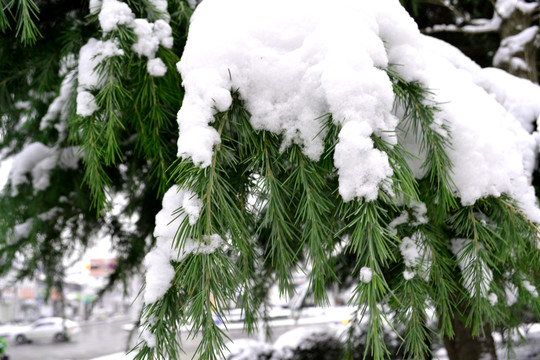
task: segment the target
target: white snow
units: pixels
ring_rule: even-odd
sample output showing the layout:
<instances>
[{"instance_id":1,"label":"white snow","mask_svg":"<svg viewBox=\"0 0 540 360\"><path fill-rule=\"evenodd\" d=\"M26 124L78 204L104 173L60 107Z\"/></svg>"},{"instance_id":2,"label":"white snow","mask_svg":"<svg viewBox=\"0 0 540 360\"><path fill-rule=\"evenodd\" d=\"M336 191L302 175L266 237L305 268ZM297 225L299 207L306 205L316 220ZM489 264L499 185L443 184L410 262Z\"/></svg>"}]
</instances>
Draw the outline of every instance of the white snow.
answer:
<instances>
[{"instance_id":1,"label":"white snow","mask_svg":"<svg viewBox=\"0 0 540 360\"><path fill-rule=\"evenodd\" d=\"M310 327L297 327L281 335L274 343L274 347L277 351L278 358L292 358L291 355L287 356L292 349L301 349L309 345L308 339L327 339L332 336L336 335L336 328L321 326L312 326Z\"/></svg>"},{"instance_id":2,"label":"white snow","mask_svg":"<svg viewBox=\"0 0 540 360\"><path fill-rule=\"evenodd\" d=\"M172 30L168 22L162 19L158 19L154 24L153 33L155 37L159 40L160 45L168 49L172 49L173 43Z\"/></svg>"},{"instance_id":3,"label":"white snow","mask_svg":"<svg viewBox=\"0 0 540 360\"><path fill-rule=\"evenodd\" d=\"M427 33L441 32L443 31L456 32L454 31L469 33L477 33L496 32L500 27L502 23L501 17L496 14L490 19L475 19L474 24L462 26L458 26L453 24L438 24L427 28L423 30Z\"/></svg>"},{"instance_id":4,"label":"white snow","mask_svg":"<svg viewBox=\"0 0 540 360\"><path fill-rule=\"evenodd\" d=\"M399 111L393 112L394 95L391 82L383 69L390 66L408 81L418 80L433 92L431 101L442 109L430 128L444 136L448 135L441 125L448 125L452 138L452 147L446 150L453 163L452 179L455 185L454 191L464 205L473 205L478 198L507 194L515 198L530 220L540 222L540 216L530 179L536 152L536 139L519 124L525 122L531 124L538 118L538 102L532 94L522 102L510 91L504 91L506 82L495 86L481 68L451 46L420 34L414 22L397 1L358 2L351 0L340 0L330 8L324 0L288 2L283 0L205 0L195 10L185 51L178 65L186 92L178 117L179 129L178 156L190 159L201 168L211 164L214 146L220 144L220 136L211 125L215 111L226 111L231 104L230 89L238 89L255 127L283 135L282 149L293 143L299 144L310 159L317 160L323 151L322 116L331 112L334 122L342 126L333 160L339 176L339 192L345 201L356 199L373 200L391 184L392 171L386 154L374 148L371 136L376 135L393 144L398 141L395 135ZM406 148L421 159L426 157L418 151L419 143L407 140ZM428 219L421 215L417 222L422 225ZM419 166L414 166L416 175L422 176ZM289 10L281 12L280 2Z\"/></svg>"},{"instance_id":5,"label":"white snow","mask_svg":"<svg viewBox=\"0 0 540 360\"><path fill-rule=\"evenodd\" d=\"M339 188L340 194L345 201L350 201L356 198L364 198L369 201L377 199L379 186L384 180L389 178L393 173L389 163L387 154L374 148L373 141L369 138L373 131L366 122L350 121L345 124L339 135L339 141L335 148L334 163L338 170L339 180ZM352 163L351 159L363 159Z\"/></svg>"},{"instance_id":6,"label":"white snow","mask_svg":"<svg viewBox=\"0 0 540 360\"><path fill-rule=\"evenodd\" d=\"M145 278L144 302L147 304L153 303L160 299L167 291L170 287L175 275L174 266L170 263L171 257L172 245L169 241L165 241L158 238L156 242L156 246L145 256L144 263L146 269Z\"/></svg>"},{"instance_id":7,"label":"white snow","mask_svg":"<svg viewBox=\"0 0 540 360\"><path fill-rule=\"evenodd\" d=\"M417 274L413 271L407 270L404 270L403 273L404 279L406 280L410 280Z\"/></svg>"},{"instance_id":8,"label":"white snow","mask_svg":"<svg viewBox=\"0 0 540 360\"><path fill-rule=\"evenodd\" d=\"M51 148L39 142L35 142L27 145L13 158L9 179L12 186L12 196L15 196L19 193L17 187L22 184L28 182L27 175L31 174L32 184L35 191L44 190L50 186L50 171L57 166L63 169L74 169L78 167L79 154L78 147L70 147L62 149Z\"/></svg>"},{"instance_id":9,"label":"white snow","mask_svg":"<svg viewBox=\"0 0 540 360\"><path fill-rule=\"evenodd\" d=\"M164 194L162 210L156 216L156 224L154 232L156 239L156 246L146 256L144 262L146 269L146 283L144 297L145 303L150 304L160 299L169 288L174 277L174 268L170 261L180 261L190 253L199 254L208 254L213 252L224 244L220 236L214 234L198 240L186 238L177 239L177 230L184 219L188 215L189 225L194 225L198 219L202 204L193 192L181 189L177 186L173 186ZM179 248L174 246L179 240Z\"/></svg>"},{"instance_id":10,"label":"white snow","mask_svg":"<svg viewBox=\"0 0 540 360\"><path fill-rule=\"evenodd\" d=\"M134 20L135 16L128 5L128 4L121 2L117 0L103 0L101 10L99 14L99 20L101 27L105 33L113 31L118 29L118 25L122 25L129 24Z\"/></svg>"},{"instance_id":11,"label":"white snow","mask_svg":"<svg viewBox=\"0 0 540 360\"><path fill-rule=\"evenodd\" d=\"M426 246L424 236L422 233L417 231L410 237L403 238L399 247L401 252L406 269L404 272L404 276L407 281L417 274L426 281L429 281L430 269L432 262L432 254L430 249Z\"/></svg>"},{"instance_id":12,"label":"white snow","mask_svg":"<svg viewBox=\"0 0 540 360\"><path fill-rule=\"evenodd\" d=\"M113 56L121 56L125 54L119 47L118 41L112 40L102 41L92 38L81 48L79 55L78 73L77 104L77 114L83 116L90 116L99 108L95 102L94 96L88 90L97 89L102 85L102 79L96 69L99 64L104 60Z\"/></svg>"},{"instance_id":13,"label":"white snow","mask_svg":"<svg viewBox=\"0 0 540 360\"><path fill-rule=\"evenodd\" d=\"M529 2L521 0L497 0L495 4L498 14L504 18L510 17L515 10L518 9L525 14L530 13L536 9L537 9L537 3L533 2Z\"/></svg>"},{"instance_id":14,"label":"white snow","mask_svg":"<svg viewBox=\"0 0 540 360\"><path fill-rule=\"evenodd\" d=\"M142 18L137 19L127 3L116 0L92 0L89 6L92 14L99 12L98 16L101 28L105 34L118 30L119 24L133 29L137 39L131 49L140 56L146 56L149 60L147 69L151 76L163 76L167 70L162 60L154 60L160 45L169 49L173 46L172 30L169 24L170 15L167 11L167 0L149 0L147 6L153 17L159 17L154 23ZM118 39L114 38L104 41L92 39L81 49L79 64L79 90L77 100L77 114L84 116L89 116L98 109L93 96L88 92L89 88L98 88L99 82L98 74L94 71L97 65L107 57L123 55L123 50L118 47Z\"/></svg>"},{"instance_id":15,"label":"white snow","mask_svg":"<svg viewBox=\"0 0 540 360\"><path fill-rule=\"evenodd\" d=\"M469 239L452 239L452 250L458 259L458 263L462 273L463 279L463 285L468 291L471 297L477 296L477 295L488 299L488 292L493 276L492 270L489 267L482 259L478 257L474 249L470 252L465 250L472 240ZM478 288L476 285L478 281L479 283Z\"/></svg>"},{"instance_id":16,"label":"white snow","mask_svg":"<svg viewBox=\"0 0 540 360\"><path fill-rule=\"evenodd\" d=\"M199 0L191 0L187 0L188 4L191 7L189 8L195 9L195 8L199 2ZM203 0L200 0L201 1Z\"/></svg>"},{"instance_id":17,"label":"white snow","mask_svg":"<svg viewBox=\"0 0 540 360\"><path fill-rule=\"evenodd\" d=\"M145 328L145 329L142 330L140 336L146 343L148 347L153 348L156 346L156 335L154 334L149 330Z\"/></svg>"},{"instance_id":18,"label":"white snow","mask_svg":"<svg viewBox=\"0 0 540 360\"><path fill-rule=\"evenodd\" d=\"M154 24L150 22L146 19L135 19L133 23L133 30L137 36L137 40L132 46L132 50L140 56L145 56L149 59L148 66L148 71L151 76L163 76L166 72L166 67L161 59L154 59L160 45L166 48L171 48L173 44L172 30L169 24L165 21L161 19L157 20Z\"/></svg>"},{"instance_id":19,"label":"white snow","mask_svg":"<svg viewBox=\"0 0 540 360\"><path fill-rule=\"evenodd\" d=\"M306 155L316 161L323 151L322 115L332 113L334 121L343 126L334 159L340 175L340 192L345 200L357 198L376 199L381 186L392 174L386 154L374 149L369 137L375 133L391 143L398 141L392 134L399 120L391 113L394 98L391 81L382 69L405 53L410 61L403 69L403 76L409 79L423 80L422 63L418 50L419 32L411 18L396 1L358 2L350 0L341 0L330 8L325 1L261 1L233 0L227 1L205 0L197 8L192 21L187 45L178 67L183 77L186 95L178 115L180 132L178 155L192 160L203 168L210 164L213 146L220 143L219 135L209 125L213 120L214 109L222 112L231 105L230 88L239 89L251 116L253 127L282 134L284 138L283 148L294 142L302 146ZM360 157L367 158L364 162L354 161ZM281 11L281 5L287 8L286 12Z\"/></svg>"},{"instance_id":20,"label":"white snow","mask_svg":"<svg viewBox=\"0 0 540 360\"><path fill-rule=\"evenodd\" d=\"M102 0L90 0L89 3L89 9L91 14L95 15L99 13L101 9L102 5Z\"/></svg>"},{"instance_id":21,"label":"white snow","mask_svg":"<svg viewBox=\"0 0 540 360\"><path fill-rule=\"evenodd\" d=\"M32 184L35 190L45 190L50 184L50 173L53 168L56 167L57 159L56 154L51 150L49 155L40 161L35 164L31 171L32 179Z\"/></svg>"},{"instance_id":22,"label":"white snow","mask_svg":"<svg viewBox=\"0 0 540 360\"><path fill-rule=\"evenodd\" d=\"M403 257L404 263L407 267L415 267L418 263L418 259L420 258L420 254L419 249L415 241L408 237L404 237L400 245L400 250Z\"/></svg>"},{"instance_id":23,"label":"white snow","mask_svg":"<svg viewBox=\"0 0 540 360\"><path fill-rule=\"evenodd\" d=\"M407 211L403 211L401 214L389 223L389 227L391 234L396 235L397 233L397 226L408 223L409 221L409 215Z\"/></svg>"},{"instance_id":24,"label":"white snow","mask_svg":"<svg viewBox=\"0 0 540 360\"><path fill-rule=\"evenodd\" d=\"M498 302L498 298L496 294L494 293L490 293L487 298L490 303L492 306L496 306L497 302Z\"/></svg>"},{"instance_id":25,"label":"white snow","mask_svg":"<svg viewBox=\"0 0 540 360\"><path fill-rule=\"evenodd\" d=\"M420 256L418 249L415 242L411 238L407 237L402 239L399 247L401 251L401 255L403 256L403 261L405 264L405 266L412 267L416 266L419 260L417 260Z\"/></svg>"},{"instance_id":26,"label":"white snow","mask_svg":"<svg viewBox=\"0 0 540 360\"><path fill-rule=\"evenodd\" d=\"M505 83L496 85L481 68L450 45L434 38L424 37L424 53L430 80L429 86L433 91L433 99L441 110L440 116L446 120L452 135L452 146L447 152L453 164L452 180L456 186L455 191L460 198L463 205L470 205L480 198L492 195L499 196L505 192L517 200L523 210L532 221L540 222L540 212L536 204L536 199L530 180L537 148L535 137L526 131L507 108L525 116L536 113L538 107L537 102L530 101L531 107L517 112L514 95L504 96L510 92L504 89ZM495 93L506 100L504 106L497 101Z\"/></svg>"},{"instance_id":27,"label":"white snow","mask_svg":"<svg viewBox=\"0 0 540 360\"><path fill-rule=\"evenodd\" d=\"M518 298L518 287L511 283L506 283L504 289L506 298L505 303L507 306L511 306L517 302Z\"/></svg>"},{"instance_id":28,"label":"white snow","mask_svg":"<svg viewBox=\"0 0 540 360\"><path fill-rule=\"evenodd\" d=\"M137 41L132 45L132 50L136 53L142 56L146 56L149 58L153 58L158 49L159 43L159 39L153 36L153 30L154 24L149 22L147 19L135 19L133 25L133 30L137 37Z\"/></svg>"},{"instance_id":29,"label":"white snow","mask_svg":"<svg viewBox=\"0 0 540 360\"><path fill-rule=\"evenodd\" d=\"M56 127L60 134L64 135L65 133L66 124L69 114L70 99L75 91L75 79L76 72L73 70L66 75L61 84L59 96L57 96L49 106L48 110L44 117L41 119L40 130L43 130L49 127L53 120L59 118L60 122Z\"/></svg>"},{"instance_id":30,"label":"white snow","mask_svg":"<svg viewBox=\"0 0 540 360\"><path fill-rule=\"evenodd\" d=\"M540 28L539 26L532 26L523 30L518 34L504 38L501 43L493 58L493 62L494 66L499 66L506 63L514 64L514 70L522 69L526 71L530 70L520 57L514 57L514 55L524 51L526 44L532 43L538 35Z\"/></svg>"},{"instance_id":31,"label":"white snow","mask_svg":"<svg viewBox=\"0 0 540 360\"><path fill-rule=\"evenodd\" d=\"M427 208L425 204L421 202L413 201L412 200L410 206L413 213L413 215L416 220L411 223L411 225L416 226L422 225L428 223L428 219L426 215L427 213Z\"/></svg>"},{"instance_id":32,"label":"white snow","mask_svg":"<svg viewBox=\"0 0 540 360\"><path fill-rule=\"evenodd\" d=\"M28 220L22 223L18 224L14 226L14 236L13 241L16 242L22 239L26 239L29 236L33 226L33 219L28 219Z\"/></svg>"},{"instance_id":33,"label":"white snow","mask_svg":"<svg viewBox=\"0 0 540 360\"><path fill-rule=\"evenodd\" d=\"M531 284L531 282L527 280L523 280L521 284L534 298L538 297L538 292L535 286Z\"/></svg>"},{"instance_id":34,"label":"white snow","mask_svg":"<svg viewBox=\"0 0 540 360\"><path fill-rule=\"evenodd\" d=\"M223 359L246 360L250 360L259 359L259 354L270 354L273 352L273 348L270 344L252 339L234 339L236 340L227 343L226 348L223 354Z\"/></svg>"},{"instance_id":35,"label":"white snow","mask_svg":"<svg viewBox=\"0 0 540 360\"><path fill-rule=\"evenodd\" d=\"M78 163L81 158L80 148L77 146L72 146L64 148L58 150L58 165L63 169L75 169L78 167Z\"/></svg>"},{"instance_id":36,"label":"white snow","mask_svg":"<svg viewBox=\"0 0 540 360\"><path fill-rule=\"evenodd\" d=\"M12 196L16 196L18 193L17 186L27 182L27 174L31 173L33 183L42 185L48 181L40 178L40 174L46 176L45 174L47 166L50 162L49 159L54 152L48 147L39 142L35 142L25 146L21 152L16 155L13 159L10 175L10 180L12 187Z\"/></svg>"},{"instance_id":37,"label":"white snow","mask_svg":"<svg viewBox=\"0 0 540 360\"><path fill-rule=\"evenodd\" d=\"M154 9L158 11L160 17L168 22L170 17L170 16L167 10L168 6L168 4L167 0L148 0L148 2Z\"/></svg>"},{"instance_id":38,"label":"white snow","mask_svg":"<svg viewBox=\"0 0 540 360\"><path fill-rule=\"evenodd\" d=\"M166 66L160 58L155 58L149 60L147 65L148 73L153 76L156 77L164 76L167 70Z\"/></svg>"},{"instance_id":39,"label":"white snow","mask_svg":"<svg viewBox=\"0 0 540 360\"><path fill-rule=\"evenodd\" d=\"M372 269L368 267L362 267L360 270L360 281L362 281L364 283L369 283L372 279L373 274L372 273Z\"/></svg>"},{"instance_id":40,"label":"white snow","mask_svg":"<svg viewBox=\"0 0 540 360\"><path fill-rule=\"evenodd\" d=\"M481 71L482 78L476 80L477 84L481 86L490 94L511 114L519 121L523 128L529 132L533 131L540 116L540 103L538 100L540 97L540 86L526 79L515 77L500 69L494 68L486 68Z\"/></svg>"}]
</instances>

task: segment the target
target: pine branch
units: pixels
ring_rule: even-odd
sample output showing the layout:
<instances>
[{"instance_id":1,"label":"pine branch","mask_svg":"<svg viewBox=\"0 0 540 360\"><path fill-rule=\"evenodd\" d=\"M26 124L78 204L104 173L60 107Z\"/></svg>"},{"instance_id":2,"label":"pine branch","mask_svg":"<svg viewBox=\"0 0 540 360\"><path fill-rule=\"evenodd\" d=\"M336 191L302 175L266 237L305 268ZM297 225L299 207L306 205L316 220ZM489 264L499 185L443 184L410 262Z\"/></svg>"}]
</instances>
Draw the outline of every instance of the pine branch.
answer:
<instances>
[{"instance_id":1,"label":"pine branch","mask_svg":"<svg viewBox=\"0 0 540 360\"><path fill-rule=\"evenodd\" d=\"M426 301L429 291L428 283L418 276L416 276L411 279L402 281L401 280L394 294L399 302L399 306L395 310L395 320L400 324L404 325L405 329L403 336L405 340L405 352L410 358L419 359L425 358L427 354L432 356L432 352L429 346L432 330L428 328L428 317L427 313L428 305Z\"/></svg>"},{"instance_id":2,"label":"pine branch","mask_svg":"<svg viewBox=\"0 0 540 360\"><path fill-rule=\"evenodd\" d=\"M6 9L9 13L9 9L8 4L5 4L5 0L1 0L0 3L0 31L4 33L6 30L11 28L6 12Z\"/></svg>"},{"instance_id":3,"label":"pine branch","mask_svg":"<svg viewBox=\"0 0 540 360\"><path fill-rule=\"evenodd\" d=\"M71 134L72 139L80 136L81 149L81 153L85 167L85 175L83 181L90 189L92 200L91 206L96 209L97 214L110 206L109 201L110 197L108 191L111 181L104 167L103 160L105 156L103 153L102 136L102 126L99 121L95 119L95 115L88 117L78 117L73 121L76 129L81 129L81 134Z\"/></svg>"},{"instance_id":4,"label":"pine branch","mask_svg":"<svg viewBox=\"0 0 540 360\"><path fill-rule=\"evenodd\" d=\"M194 336L200 332L202 336L201 342L198 346L196 352L203 359L219 359L225 347L225 339L230 340L226 334L215 322L213 314L219 318L224 319L224 310L229 302L235 298L235 292L238 285L236 281L237 277L234 265L227 256L219 251L211 254L189 255L181 267L177 279L182 279L182 285L188 292L183 309L186 318L191 323L190 336Z\"/></svg>"},{"instance_id":5,"label":"pine branch","mask_svg":"<svg viewBox=\"0 0 540 360\"><path fill-rule=\"evenodd\" d=\"M9 10L15 3L16 7L16 36L19 36L24 46L31 46L35 44L37 40L37 38L42 36L37 27L34 21L34 18L38 20L39 9L33 0L13 0L6 6Z\"/></svg>"},{"instance_id":6,"label":"pine branch","mask_svg":"<svg viewBox=\"0 0 540 360\"><path fill-rule=\"evenodd\" d=\"M332 219L332 202L329 197L331 192L324 177L325 171L306 157L298 146L294 145L289 152L289 160L293 169L286 183L290 183L289 187L292 187L291 208L298 208L295 215L297 228L301 229L301 244L307 248L308 260L312 267L309 285L314 294L315 302L322 305L329 303L326 291L326 283L338 281L332 267L328 262L328 256L333 250L333 236L331 231L332 223L328 220Z\"/></svg>"},{"instance_id":7,"label":"pine branch","mask_svg":"<svg viewBox=\"0 0 540 360\"><path fill-rule=\"evenodd\" d=\"M180 319L177 314L181 314L181 309L183 301L182 292L177 288L173 288L168 291L164 297L154 304L144 306L141 312L141 317L144 321L143 329L143 333L147 339L142 339L135 347L138 351L134 358L136 360L150 359L155 360L176 359L180 359L180 348L179 337L177 333L181 325ZM154 339L154 344L151 343Z\"/></svg>"},{"instance_id":8,"label":"pine branch","mask_svg":"<svg viewBox=\"0 0 540 360\"><path fill-rule=\"evenodd\" d=\"M342 218L346 220L346 224L340 232L350 233L350 248L357 258L356 266L353 272L360 278L350 302L360 307L362 319L368 314L368 323L365 357L369 349L374 359L378 360L387 357L389 353L382 338L384 323L388 323L386 316L380 309L380 305L391 290L383 275L382 267L388 266L389 262L395 260L391 247L395 246L395 240L383 224L383 217L386 211L377 201L372 202L351 202L342 205L343 213ZM367 270L369 274L366 279L366 274L361 273Z\"/></svg>"},{"instance_id":9,"label":"pine branch","mask_svg":"<svg viewBox=\"0 0 540 360\"><path fill-rule=\"evenodd\" d=\"M434 115L437 111L436 104L432 105L427 105L429 92L424 89L417 83L409 83L402 79L396 72L389 68L387 73L393 83L393 88L396 95L396 104L404 109L404 130L413 132L420 144L420 150L427 153L426 159L422 166L427 170L426 176L434 188L435 198L433 202L441 206L447 211L457 208L457 203L453 195L452 191L455 187L451 178L452 164L445 150L451 148L451 134L446 124L437 125L447 136L444 136L433 128Z\"/></svg>"},{"instance_id":10,"label":"pine branch","mask_svg":"<svg viewBox=\"0 0 540 360\"><path fill-rule=\"evenodd\" d=\"M374 135L370 137L374 143L375 148L386 153L388 155L391 168L393 172L392 179L392 189L394 193L389 195L395 199L393 200L397 203L403 202L408 203L411 201L419 201L418 185L413 173L406 161L406 156L412 156L399 143L394 145L389 144L379 137Z\"/></svg>"},{"instance_id":11,"label":"pine branch","mask_svg":"<svg viewBox=\"0 0 540 360\"><path fill-rule=\"evenodd\" d=\"M119 111L125 107L124 102L130 99L130 93L122 86L118 76L122 70L123 64L118 57L109 57L106 61L101 63L98 70L101 75L105 72L105 83L100 89L95 98L96 104L104 110L101 115L104 122L100 136L104 138L102 143L103 149L102 153L103 155L102 161L106 166L115 165L118 158L120 160L122 156L118 140L118 133L125 128L120 117Z\"/></svg>"},{"instance_id":12,"label":"pine branch","mask_svg":"<svg viewBox=\"0 0 540 360\"><path fill-rule=\"evenodd\" d=\"M257 186L261 191L256 208L262 212L262 219L256 233L260 234L263 230L268 229L268 241L265 261L269 261L277 272L280 292L292 294L291 281L291 270L295 267L297 259L295 254L296 252L294 244L298 238L296 231L293 227L293 221L289 212L288 200L291 196L291 190L281 178L283 171L283 159L279 152L278 137L267 132L260 132L256 145L262 152L255 153L251 163L251 171L256 173L261 172Z\"/></svg>"}]
</instances>

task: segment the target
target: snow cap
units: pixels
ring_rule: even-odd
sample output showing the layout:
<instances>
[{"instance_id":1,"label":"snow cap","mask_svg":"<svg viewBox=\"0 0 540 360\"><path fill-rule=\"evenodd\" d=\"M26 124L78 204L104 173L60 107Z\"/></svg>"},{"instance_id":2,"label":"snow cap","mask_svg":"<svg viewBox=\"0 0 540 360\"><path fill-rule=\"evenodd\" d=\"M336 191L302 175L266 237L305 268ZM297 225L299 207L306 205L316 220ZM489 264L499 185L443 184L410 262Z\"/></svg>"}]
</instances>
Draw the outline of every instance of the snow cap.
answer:
<instances>
[{"instance_id":1,"label":"snow cap","mask_svg":"<svg viewBox=\"0 0 540 360\"><path fill-rule=\"evenodd\" d=\"M324 150L323 114L332 114L335 123L343 126L335 156L336 165L338 169L341 195L347 201L357 198L376 200L380 186L393 175L387 156L374 148L370 136L377 135L392 143L397 140L387 135L394 132L398 120L392 113L394 98L391 81L384 70L390 63L407 56L406 64L398 69L407 80L424 81L423 62L417 49L421 46L417 25L396 0L388 0L373 2L360 2L353 0L339 0L331 6L324 0L205 0L197 8L193 16L186 48L178 66L186 93L178 117L180 136L178 142L178 156L192 159L198 166L205 167L211 163L212 148L221 142L219 135L210 125L215 111L226 111L232 103L230 89L238 89L250 114L253 128L283 135L285 147L293 143L299 144L310 159L317 160Z\"/></svg>"}]
</instances>

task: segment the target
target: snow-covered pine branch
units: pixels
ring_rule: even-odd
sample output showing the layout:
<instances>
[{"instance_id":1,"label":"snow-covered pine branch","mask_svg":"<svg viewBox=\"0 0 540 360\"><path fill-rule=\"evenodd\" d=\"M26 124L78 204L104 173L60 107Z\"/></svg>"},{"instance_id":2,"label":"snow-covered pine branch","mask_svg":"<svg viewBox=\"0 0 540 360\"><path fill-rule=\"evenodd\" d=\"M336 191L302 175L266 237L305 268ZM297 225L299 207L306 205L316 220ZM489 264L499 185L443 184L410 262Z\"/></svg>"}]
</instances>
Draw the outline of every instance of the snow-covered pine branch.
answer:
<instances>
[{"instance_id":1,"label":"snow-covered pine branch","mask_svg":"<svg viewBox=\"0 0 540 360\"><path fill-rule=\"evenodd\" d=\"M92 0L84 9L62 0L40 3L40 13L63 13L62 21L45 17L36 23L44 37L30 51L19 42L14 19L1 46L0 106L2 113L2 155L13 155L16 163L1 198L0 270L4 273L16 263L22 275L40 268L56 283L62 283L63 257L82 251L97 233L109 233L119 255L117 277L132 273L141 264L147 268L138 359L178 358L182 348L177 335L182 324L203 336L198 352L202 359L216 359L226 346L222 329L214 320L217 315L227 323L225 312L233 302L243 310L245 330L254 331L267 309L268 288L275 283L282 294L294 294L292 271L304 268L317 305L330 301L325 289L347 284L359 324L366 328L366 352L381 360L388 354L384 339L388 320L405 333L405 352L417 359L429 352L428 314L433 311L441 324L437 331L448 341L456 331L471 344L497 326L516 327L523 309L538 308L538 227L540 214L535 193L540 87L497 68L483 69L448 43L423 35L398 1L314 0L167 0ZM531 3L497 1L497 15L502 20L515 9L534 12ZM111 213L105 204L118 193L126 197L125 205ZM529 25L515 39L528 44L536 31ZM464 19L472 26L483 26L490 21ZM457 343L453 357L470 349Z\"/></svg>"}]
</instances>

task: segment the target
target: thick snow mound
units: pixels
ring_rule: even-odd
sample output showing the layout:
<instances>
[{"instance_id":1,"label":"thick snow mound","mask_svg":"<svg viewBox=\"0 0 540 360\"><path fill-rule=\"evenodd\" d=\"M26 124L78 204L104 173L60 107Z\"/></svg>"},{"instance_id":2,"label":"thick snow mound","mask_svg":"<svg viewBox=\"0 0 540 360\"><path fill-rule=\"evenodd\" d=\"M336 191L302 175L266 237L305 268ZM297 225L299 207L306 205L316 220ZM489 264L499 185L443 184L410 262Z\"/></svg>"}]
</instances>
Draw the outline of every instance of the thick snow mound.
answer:
<instances>
[{"instance_id":1,"label":"thick snow mound","mask_svg":"<svg viewBox=\"0 0 540 360\"><path fill-rule=\"evenodd\" d=\"M184 238L179 242L177 238L177 230L186 217L190 225L194 225L198 218L202 207L201 201L193 192L181 189L175 185L165 193L162 204L162 209L156 216L156 225L153 233L156 238L156 246L145 256L144 263L146 270L144 300L146 304L154 303L164 295L170 287L175 274L171 261L179 262L190 253L199 254L205 254L212 253L223 245L221 237L215 234L199 240Z\"/></svg>"},{"instance_id":2,"label":"thick snow mound","mask_svg":"<svg viewBox=\"0 0 540 360\"><path fill-rule=\"evenodd\" d=\"M213 147L221 142L218 132L211 125L215 112L228 110L232 101L230 91L237 88L249 112L253 127L283 135L283 149L293 143L300 145L307 156L316 161L322 155L324 132L321 118L332 113L334 123L343 126L335 150L334 161L339 177L339 192L345 201L356 199L375 200L381 189L388 189L393 174L387 154L375 148L370 136L377 135L391 144L397 143L396 128L401 120L393 107L395 100L391 82L385 70L389 66L407 81L418 81L432 91L432 100L441 110L431 127L444 136L449 136L440 125L449 125L452 147L446 150L454 166L451 173L455 194L460 197L463 205L470 205L482 197L508 194L515 198L531 220L540 222L540 217L530 180L537 150L534 136L529 134L540 112L537 97L539 87L493 70L484 70L450 45L420 34L415 23L396 0L369 2L339 0L330 6L324 0L206 0L195 10L185 51L178 65L186 92L178 117L179 129L178 154L204 168L212 163ZM423 159L418 142L409 136L401 139L408 150ZM424 176L417 162L411 165L418 177Z\"/></svg>"},{"instance_id":3,"label":"thick snow mound","mask_svg":"<svg viewBox=\"0 0 540 360\"><path fill-rule=\"evenodd\" d=\"M540 212L537 207L534 190L530 183L537 150L535 136L526 131L532 128L539 113L538 102L528 96L521 98L512 92L539 94L540 88L528 81L517 79L508 74L502 75L499 70L481 68L448 43L424 36L424 50L423 55L426 60L430 88L433 92L433 99L441 110L440 117L444 119L450 128L452 147L446 150L453 164L452 179L455 185L455 192L461 199L462 205L473 205L478 198L508 194L515 198L529 218L536 222L540 222Z\"/></svg>"},{"instance_id":4,"label":"thick snow mound","mask_svg":"<svg viewBox=\"0 0 540 360\"><path fill-rule=\"evenodd\" d=\"M205 167L211 163L212 148L221 141L219 135L210 125L215 111L226 111L231 104L230 89L239 89L248 110L254 127L284 135L283 148L292 143L301 144L306 155L316 161L322 153L324 133L321 116L331 113L335 122L344 125L340 143L336 150L336 165L340 178L340 192L346 201L356 198L376 199L381 184L392 175L387 156L374 148L369 136L376 134L395 144L396 139L388 135L394 132L398 120L392 113L394 97L391 83L384 69L391 63L400 59L407 64L399 68L403 77L412 80L423 80L422 61L417 50L420 46L417 26L397 1L360 2L351 0L339 0L330 6L323 0L274 1L262 0L205 0L197 9L192 19L188 41L182 58L178 65L186 92L178 117L180 132L178 144L178 155ZM359 162L358 158L366 158L366 162Z\"/></svg>"},{"instance_id":5,"label":"thick snow mound","mask_svg":"<svg viewBox=\"0 0 540 360\"><path fill-rule=\"evenodd\" d=\"M274 351L273 346L267 343L251 339L238 339L233 341L226 344L227 349L224 353L222 358L225 360L265 360L270 359Z\"/></svg>"}]
</instances>

